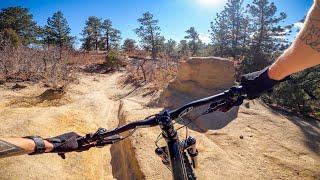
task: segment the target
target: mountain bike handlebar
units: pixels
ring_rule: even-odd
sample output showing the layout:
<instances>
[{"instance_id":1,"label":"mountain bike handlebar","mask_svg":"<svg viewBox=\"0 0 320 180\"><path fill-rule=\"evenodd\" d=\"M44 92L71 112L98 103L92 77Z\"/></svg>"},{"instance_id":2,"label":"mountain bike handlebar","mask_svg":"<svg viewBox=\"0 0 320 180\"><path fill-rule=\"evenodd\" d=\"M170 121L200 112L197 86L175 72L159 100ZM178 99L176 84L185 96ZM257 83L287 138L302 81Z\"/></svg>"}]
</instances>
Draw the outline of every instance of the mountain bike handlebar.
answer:
<instances>
[{"instance_id":1,"label":"mountain bike handlebar","mask_svg":"<svg viewBox=\"0 0 320 180\"><path fill-rule=\"evenodd\" d=\"M226 91L222 93L211 96L198 100L189 103L183 106L168 112L168 110L166 114L160 113L146 119L133 122L127 124L113 129L108 131L103 128L99 128L97 132L88 134L78 139L78 143L83 149L87 146L103 146L108 144L112 144L116 142L125 139L118 136L112 137L115 135L128 131L133 130L137 128L150 127L156 126L161 124L164 118L160 118L164 116L169 116L170 119L175 119L183 116L187 114L195 108L204 105L211 103L210 108L207 112L208 113L215 111L221 111L225 112L226 111L234 106L239 106L245 98L245 93L241 85L237 87L233 87ZM94 145L91 143L95 143Z\"/></svg>"}]
</instances>

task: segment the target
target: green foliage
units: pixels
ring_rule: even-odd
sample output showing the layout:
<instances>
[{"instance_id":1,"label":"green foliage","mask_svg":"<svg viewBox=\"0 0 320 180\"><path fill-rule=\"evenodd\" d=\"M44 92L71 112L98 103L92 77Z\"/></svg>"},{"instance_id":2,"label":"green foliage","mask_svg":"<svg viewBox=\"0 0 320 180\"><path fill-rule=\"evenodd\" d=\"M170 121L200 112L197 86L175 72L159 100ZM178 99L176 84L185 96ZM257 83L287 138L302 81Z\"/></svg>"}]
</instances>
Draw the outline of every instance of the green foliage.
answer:
<instances>
[{"instance_id":1,"label":"green foliage","mask_svg":"<svg viewBox=\"0 0 320 180\"><path fill-rule=\"evenodd\" d=\"M198 32L196 31L194 27L190 27L187 31L186 29L187 36L186 34L185 39L189 39L190 41L188 43L188 47L190 48L192 55L192 56L196 55L197 51L198 53L199 47L199 41L200 41Z\"/></svg>"},{"instance_id":2,"label":"green foliage","mask_svg":"<svg viewBox=\"0 0 320 180\"><path fill-rule=\"evenodd\" d=\"M282 12L277 15L277 9L274 3L271 3L267 0L253 0L253 2L247 5L246 10L243 6L243 0L228 0L228 1L223 11L217 14L215 22L211 22L211 37L214 47L214 55L225 57L231 57L242 60L240 69L241 73L246 73L259 70L271 63L274 58L288 46L288 41L284 38L290 31L291 26L280 26L280 23L286 18L286 14Z\"/></svg>"},{"instance_id":3,"label":"green foliage","mask_svg":"<svg viewBox=\"0 0 320 180\"><path fill-rule=\"evenodd\" d=\"M126 38L128 39L125 39L123 44L122 47L123 50L128 53L131 52L133 52L136 48L136 41L132 39Z\"/></svg>"},{"instance_id":4,"label":"green foliage","mask_svg":"<svg viewBox=\"0 0 320 180\"><path fill-rule=\"evenodd\" d=\"M319 115L320 107L320 65L306 70L297 74L293 75L291 80L280 84L277 88L276 87L272 96L273 101L281 105L295 110L295 111L308 116L312 115L318 118L320 118L317 114L318 113Z\"/></svg>"},{"instance_id":5,"label":"green foliage","mask_svg":"<svg viewBox=\"0 0 320 180\"><path fill-rule=\"evenodd\" d=\"M214 46L210 44L206 44L201 42L200 40L198 43L198 45L199 49L197 55L198 56L206 57L208 56L212 56L214 50Z\"/></svg>"},{"instance_id":6,"label":"green foliage","mask_svg":"<svg viewBox=\"0 0 320 180\"><path fill-rule=\"evenodd\" d=\"M214 46L216 46L214 51L214 55L222 57L233 57L234 59L239 58L243 53L248 42L248 18L244 15L243 0L229 0L226 5L223 11L216 15L215 22L211 22L211 39Z\"/></svg>"},{"instance_id":7,"label":"green foliage","mask_svg":"<svg viewBox=\"0 0 320 180\"><path fill-rule=\"evenodd\" d=\"M19 46L21 43L19 36L13 29L9 28L10 29L3 29L1 33L0 31L0 45L11 45L15 47Z\"/></svg>"},{"instance_id":8,"label":"green foliage","mask_svg":"<svg viewBox=\"0 0 320 180\"><path fill-rule=\"evenodd\" d=\"M61 11L58 11L53 14L53 16L47 19L47 24L43 29L43 39L45 44L51 45L55 45L61 47L67 46L72 47L73 42L73 38L70 34L71 29L69 27L68 23L66 19Z\"/></svg>"},{"instance_id":9,"label":"green foliage","mask_svg":"<svg viewBox=\"0 0 320 180\"><path fill-rule=\"evenodd\" d=\"M160 50L161 46L164 42L164 37L160 37L160 28L158 25L158 20L154 19L153 14L149 13L151 12L145 12L147 13L143 13L142 17L138 19L140 26L134 30L140 39L140 42L145 50L151 52L152 54L152 58L155 59L157 58L157 55Z\"/></svg>"},{"instance_id":10,"label":"green foliage","mask_svg":"<svg viewBox=\"0 0 320 180\"><path fill-rule=\"evenodd\" d=\"M178 57L177 46L176 41L175 41L171 39L169 39L164 45L164 51L167 56L173 59L176 59Z\"/></svg>"},{"instance_id":11,"label":"green foliage","mask_svg":"<svg viewBox=\"0 0 320 180\"><path fill-rule=\"evenodd\" d=\"M120 60L119 56L119 52L118 52L114 50L110 50L110 52L109 50L106 56L105 61L106 66L110 68L112 70L119 67Z\"/></svg>"},{"instance_id":12,"label":"green foliage","mask_svg":"<svg viewBox=\"0 0 320 180\"><path fill-rule=\"evenodd\" d=\"M24 8L17 6L19 7L10 7L1 9L0 14L0 32L8 31L7 32L7 36L10 30L10 34L13 35L12 30L18 35L19 39L20 40L16 40L20 42L24 45L26 45L37 42L37 38L39 34L39 28L33 20L33 16L30 14L28 9Z\"/></svg>"},{"instance_id":13,"label":"green foliage","mask_svg":"<svg viewBox=\"0 0 320 180\"><path fill-rule=\"evenodd\" d=\"M217 14L215 22L211 22L211 34L213 55L225 57L234 57L234 59L239 59L239 64L238 75L253 72L262 69L273 62L288 46L288 42L285 36L291 32L292 25L286 26L281 25L286 16L283 12L278 13L276 5L268 0L254 0L243 9L243 0L229 0L223 11ZM273 102L293 110L304 115L311 115L319 118L320 105L319 101L320 95L320 67L318 66L294 75L292 80L282 83L274 89L274 91L269 98ZM205 47L199 48L204 50Z\"/></svg>"},{"instance_id":14,"label":"green foliage","mask_svg":"<svg viewBox=\"0 0 320 180\"><path fill-rule=\"evenodd\" d=\"M251 32L253 35L250 46L251 45L250 49L251 53L255 57L265 56L271 54L276 53L283 50L281 46L288 42L283 38L287 33L287 28L279 25L279 23L283 21L288 16L284 12L280 12L279 16L276 15L277 9L274 3L271 3L267 0L254 0L248 7L248 11L250 14Z\"/></svg>"},{"instance_id":15,"label":"green foliage","mask_svg":"<svg viewBox=\"0 0 320 180\"><path fill-rule=\"evenodd\" d=\"M82 49L86 50L87 51L93 50L93 49L97 51L99 49L100 39L101 41L102 26L101 19L97 17L93 16L91 16L86 20L84 30L83 28L82 34L83 38L81 39L82 43Z\"/></svg>"},{"instance_id":16,"label":"green foliage","mask_svg":"<svg viewBox=\"0 0 320 180\"><path fill-rule=\"evenodd\" d=\"M121 40L120 31L117 29L113 28L112 23L112 21L108 19L107 19L103 21L102 26L102 31L104 35L103 35L102 39L102 43L106 50L109 51L113 48L118 48L119 46L119 41Z\"/></svg>"},{"instance_id":17,"label":"green foliage","mask_svg":"<svg viewBox=\"0 0 320 180\"><path fill-rule=\"evenodd\" d=\"M188 55L188 50L189 48L186 40L181 40L178 45L178 53L179 57L186 56Z\"/></svg>"}]
</instances>

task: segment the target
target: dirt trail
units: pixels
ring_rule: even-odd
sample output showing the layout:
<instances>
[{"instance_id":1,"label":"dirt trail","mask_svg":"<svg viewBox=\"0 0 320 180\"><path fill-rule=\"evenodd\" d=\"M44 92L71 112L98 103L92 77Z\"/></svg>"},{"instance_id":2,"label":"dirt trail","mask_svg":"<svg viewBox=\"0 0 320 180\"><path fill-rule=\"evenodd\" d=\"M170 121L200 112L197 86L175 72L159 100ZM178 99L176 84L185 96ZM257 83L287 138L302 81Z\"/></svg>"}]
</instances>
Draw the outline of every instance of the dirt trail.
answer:
<instances>
[{"instance_id":1,"label":"dirt trail","mask_svg":"<svg viewBox=\"0 0 320 180\"><path fill-rule=\"evenodd\" d=\"M196 171L197 179L320 179L320 123L316 121L305 121L295 117L284 115L269 109L257 101L252 101L249 109L241 105L238 117L222 130L211 130L206 133L201 133L190 130L189 134L194 136L198 139L199 161L199 167ZM62 100L50 102L35 102L34 98L45 90L38 85L34 85L20 91L13 91L4 87L0 87L1 94L0 99L0 120L3 124L0 129L0 136L22 136L34 134L46 137L62 133L70 130L81 133L91 132L100 127L111 128L135 120L144 118L149 115L159 112L162 108L149 108L145 106L152 97L143 95L147 93L143 89L138 89L132 93L133 87L117 84L121 73L103 75L80 75L79 83L69 87L65 96ZM67 160L62 160L57 155L51 154L36 156L23 156L5 159L0 159L0 179L137 179L170 179L171 175L169 170L162 165L160 158L153 153L155 148L154 141L160 132L158 127L144 129L140 129L130 138L120 143L101 149L93 149L87 152L67 154ZM184 130L178 132L183 136Z\"/></svg>"},{"instance_id":2,"label":"dirt trail","mask_svg":"<svg viewBox=\"0 0 320 180\"><path fill-rule=\"evenodd\" d=\"M117 115L119 102L111 100L115 97L127 93L126 88L117 89L117 81L121 73L116 73L111 75L80 75L79 82L70 86L64 98L60 100L41 103L37 101L37 96L46 90L39 85L31 85L27 88L19 91L14 91L4 86L0 87L1 94L0 99L0 120L2 125L0 129L0 136L15 136L38 135L44 137L48 137L70 131L74 131L83 134L95 131L98 127L112 128L118 125ZM71 153L66 155L66 160L63 160L55 154L47 154L39 156L23 156L4 159L0 159L0 179L102 179L113 179L111 162L110 147L100 149L93 149L87 152L81 153Z\"/></svg>"}]
</instances>

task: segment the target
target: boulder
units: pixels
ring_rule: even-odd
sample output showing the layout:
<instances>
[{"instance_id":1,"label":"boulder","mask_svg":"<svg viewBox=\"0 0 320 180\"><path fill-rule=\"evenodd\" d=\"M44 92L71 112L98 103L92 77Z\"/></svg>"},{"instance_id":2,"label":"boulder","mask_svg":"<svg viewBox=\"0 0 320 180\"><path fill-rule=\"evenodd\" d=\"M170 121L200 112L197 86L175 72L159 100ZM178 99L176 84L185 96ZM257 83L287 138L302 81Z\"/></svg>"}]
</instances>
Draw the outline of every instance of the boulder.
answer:
<instances>
[{"instance_id":1,"label":"boulder","mask_svg":"<svg viewBox=\"0 0 320 180\"><path fill-rule=\"evenodd\" d=\"M180 63L177 75L175 79L169 83L167 87L160 96L160 104L169 109L173 109L191 101L208 96L223 92L224 91L235 85L235 69L233 61L227 59L216 57L192 57L185 61ZM220 129L236 118L238 108L234 108L226 113L216 112L203 116L197 119L190 128L200 131L206 131L210 129ZM189 115L188 118L192 119L207 109L208 106L199 108Z\"/></svg>"}]
</instances>

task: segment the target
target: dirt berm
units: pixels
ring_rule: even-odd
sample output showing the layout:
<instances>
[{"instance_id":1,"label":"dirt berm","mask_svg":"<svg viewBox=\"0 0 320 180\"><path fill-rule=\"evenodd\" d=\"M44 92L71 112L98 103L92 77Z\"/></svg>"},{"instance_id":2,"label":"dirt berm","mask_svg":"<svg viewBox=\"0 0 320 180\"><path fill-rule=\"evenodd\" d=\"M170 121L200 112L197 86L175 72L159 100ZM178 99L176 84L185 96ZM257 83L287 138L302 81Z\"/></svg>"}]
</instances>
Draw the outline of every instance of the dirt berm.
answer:
<instances>
[{"instance_id":1,"label":"dirt berm","mask_svg":"<svg viewBox=\"0 0 320 180\"><path fill-rule=\"evenodd\" d=\"M167 108L173 109L192 101L219 93L224 91L235 85L235 70L233 61L227 59L215 57L193 57L179 64L179 70L175 79L171 82L169 84L160 97L160 104ZM200 117L196 120L191 128L198 131L204 132L210 129L221 129L234 119L237 117L238 108L234 108L226 113L216 112ZM201 113L205 111L208 106L204 108L200 108L187 117L194 119Z\"/></svg>"}]
</instances>

